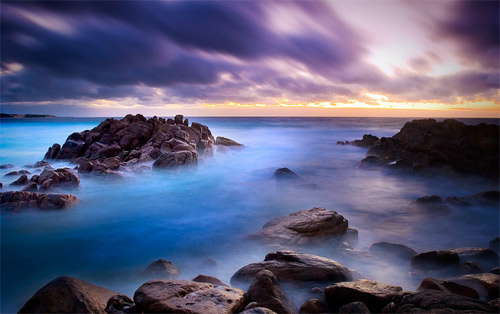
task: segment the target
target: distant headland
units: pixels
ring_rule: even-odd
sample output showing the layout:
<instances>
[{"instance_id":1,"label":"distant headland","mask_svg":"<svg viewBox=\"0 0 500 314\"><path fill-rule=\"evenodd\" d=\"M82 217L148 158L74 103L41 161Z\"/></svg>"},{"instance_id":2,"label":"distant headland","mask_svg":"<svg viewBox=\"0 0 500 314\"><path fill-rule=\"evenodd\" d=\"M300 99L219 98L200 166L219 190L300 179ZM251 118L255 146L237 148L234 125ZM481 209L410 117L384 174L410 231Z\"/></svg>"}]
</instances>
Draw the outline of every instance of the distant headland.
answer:
<instances>
[{"instance_id":1,"label":"distant headland","mask_svg":"<svg viewBox=\"0 0 500 314\"><path fill-rule=\"evenodd\" d=\"M14 114L0 113L0 118L50 118L57 117L53 115L39 114Z\"/></svg>"}]
</instances>

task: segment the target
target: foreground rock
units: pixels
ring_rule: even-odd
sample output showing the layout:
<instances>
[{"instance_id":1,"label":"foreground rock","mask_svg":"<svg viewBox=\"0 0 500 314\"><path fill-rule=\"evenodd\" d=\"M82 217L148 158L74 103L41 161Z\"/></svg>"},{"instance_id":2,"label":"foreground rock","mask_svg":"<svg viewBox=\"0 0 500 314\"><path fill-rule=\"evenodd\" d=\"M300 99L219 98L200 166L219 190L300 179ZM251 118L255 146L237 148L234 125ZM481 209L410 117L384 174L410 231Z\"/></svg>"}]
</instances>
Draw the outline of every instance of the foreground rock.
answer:
<instances>
[{"instance_id":1,"label":"foreground rock","mask_svg":"<svg viewBox=\"0 0 500 314\"><path fill-rule=\"evenodd\" d=\"M19 311L19 313L106 313L105 310L108 300L117 293L102 287L96 286L80 279L71 277L58 277L36 292Z\"/></svg>"},{"instance_id":2,"label":"foreground rock","mask_svg":"<svg viewBox=\"0 0 500 314\"><path fill-rule=\"evenodd\" d=\"M145 283L135 292L134 299L136 306L145 312L162 313L201 313L199 314L237 313L243 310L247 302L246 294L242 290L234 288L213 285L208 283L201 283L184 280L153 280Z\"/></svg>"},{"instance_id":3,"label":"foreground rock","mask_svg":"<svg viewBox=\"0 0 500 314\"><path fill-rule=\"evenodd\" d=\"M218 286L225 286L230 287L217 278L210 276L201 274L192 279L192 281L198 282L209 283Z\"/></svg>"},{"instance_id":4,"label":"foreground rock","mask_svg":"<svg viewBox=\"0 0 500 314\"><path fill-rule=\"evenodd\" d=\"M75 205L79 201L75 196L68 194L47 194L24 191L9 191L0 193L0 204L1 211L12 212L17 212L23 209L31 208L45 210L57 210L67 208Z\"/></svg>"},{"instance_id":5,"label":"foreground rock","mask_svg":"<svg viewBox=\"0 0 500 314\"><path fill-rule=\"evenodd\" d=\"M479 295L475 289L456 283L452 281L442 280L428 277L424 279L421 283L417 289L417 291L434 290L446 292L474 299L479 299Z\"/></svg>"},{"instance_id":6,"label":"foreground rock","mask_svg":"<svg viewBox=\"0 0 500 314\"><path fill-rule=\"evenodd\" d=\"M450 119L439 122L433 119L424 119L407 122L397 134L389 138L383 137L377 140L367 135L358 144L371 147L366 156L374 156L386 165L395 168L416 171L427 171L433 169L439 169L447 172L451 171L469 174L475 174L495 178L499 177L499 138L500 134L498 125L486 124L482 123L474 126L465 124L456 120Z\"/></svg>"},{"instance_id":7,"label":"foreground rock","mask_svg":"<svg viewBox=\"0 0 500 314\"><path fill-rule=\"evenodd\" d=\"M482 266L483 269L489 269L499 266L500 260L498 254L494 251L488 248L464 247L466 248L460 248L449 250L452 252L457 253L459 257L461 262L474 262Z\"/></svg>"},{"instance_id":8,"label":"foreground rock","mask_svg":"<svg viewBox=\"0 0 500 314\"><path fill-rule=\"evenodd\" d=\"M38 177L36 181L37 184L40 185L40 189L45 190L56 187L77 187L80 182L79 178L71 169L67 168L54 169L50 167L45 167Z\"/></svg>"},{"instance_id":9,"label":"foreground rock","mask_svg":"<svg viewBox=\"0 0 500 314\"><path fill-rule=\"evenodd\" d=\"M384 260L396 260L400 259L401 260L410 261L417 253L416 251L404 245L386 242L378 242L371 245L369 249L370 254Z\"/></svg>"},{"instance_id":10,"label":"foreground rock","mask_svg":"<svg viewBox=\"0 0 500 314\"><path fill-rule=\"evenodd\" d=\"M496 274L488 273L484 273L482 274L473 274L461 276L462 277L447 279L449 281L466 286L475 289L479 294L482 299L490 301L500 297L500 276Z\"/></svg>"},{"instance_id":11,"label":"foreground rock","mask_svg":"<svg viewBox=\"0 0 500 314\"><path fill-rule=\"evenodd\" d=\"M78 158L85 158L91 162L98 161L112 169L113 165L108 165L109 158L118 158L120 162L137 162L157 160L155 168L170 168L181 165L196 163L199 154L204 154L212 151L216 140L207 126L193 122L190 127L187 119L183 121L183 115L178 115L174 120L155 117L148 119L139 114L134 116L129 114L120 120L107 119L91 130L71 134L63 145L55 144L48 149L44 159L63 159L72 160Z\"/></svg>"},{"instance_id":12,"label":"foreground rock","mask_svg":"<svg viewBox=\"0 0 500 314\"><path fill-rule=\"evenodd\" d=\"M458 269L460 261L459 255L455 252L448 250L443 250L439 251L433 251L421 253L414 256L411 261L411 268L422 271L432 271L436 270L453 271Z\"/></svg>"},{"instance_id":13,"label":"foreground rock","mask_svg":"<svg viewBox=\"0 0 500 314\"><path fill-rule=\"evenodd\" d=\"M430 290L419 292L413 294L408 294L403 297L397 308L397 313L415 313L442 310L440 313L475 313L472 311L485 312L493 312L493 308L489 305L481 301L461 296L440 291Z\"/></svg>"},{"instance_id":14,"label":"foreground rock","mask_svg":"<svg viewBox=\"0 0 500 314\"><path fill-rule=\"evenodd\" d=\"M150 279L176 279L179 275L179 270L174 266L172 262L162 259L158 259L160 260L155 261L150 264L141 272L141 276L146 277Z\"/></svg>"},{"instance_id":15,"label":"foreground rock","mask_svg":"<svg viewBox=\"0 0 500 314\"><path fill-rule=\"evenodd\" d=\"M108 300L105 310L106 313L111 314L135 313L139 312L138 311L135 306L134 302L128 296L122 295L115 295Z\"/></svg>"},{"instance_id":16,"label":"foreground rock","mask_svg":"<svg viewBox=\"0 0 500 314\"><path fill-rule=\"evenodd\" d=\"M283 251L267 254L263 262L253 263L243 267L234 274L231 279L231 285L235 286L242 285L253 280L256 274L264 269L271 271L280 281L288 281L300 284L308 285L313 284L329 283L352 280L351 273L346 267L335 261L315 255L290 251Z\"/></svg>"},{"instance_id":17,"label":"foreground rock","mask_svg":"<svg viewBox=\"0 0 500 314\"><path fill-rule=\"evenodd\" d=\"M332 285L325 288L325 296L328 304L334 308L338 308L343 305L353 302L362 302L373 312L379 312L397 296L402 292L402 288L397 286L393 286L380 283L374 281L362 279L350 282L343 282Z\"/></svg>"},{"instance_id":18,"label":"foreground rock","mask_svg":"<svg viewBox=\"0 0 500 314\"><path fill-rule=\"evenodd\" d=\"M273 273L265 269L258 272L248 290L248 295L251 302L256 302L256 307L262 307L267 308L277 313L292 314L298 313L298 310L292 302L287 297L283 291L277 279Z\"/></svg>"},{"instance_id":19,"label":"foreground rock","mask_svg":"<svg viewBox=\"0 0 500 314\"><path fill-rule=\"evenodd\" d=\"M253 238L262 239L270 243L285 245L304 245L314 242L318 243L335 238L339 239L348 229L348 221L341 215L335 211L316 207L311 209L298 211L289 215L272 219L263 226L262 230L252 236Z\"/></svg>"}]
</instances>

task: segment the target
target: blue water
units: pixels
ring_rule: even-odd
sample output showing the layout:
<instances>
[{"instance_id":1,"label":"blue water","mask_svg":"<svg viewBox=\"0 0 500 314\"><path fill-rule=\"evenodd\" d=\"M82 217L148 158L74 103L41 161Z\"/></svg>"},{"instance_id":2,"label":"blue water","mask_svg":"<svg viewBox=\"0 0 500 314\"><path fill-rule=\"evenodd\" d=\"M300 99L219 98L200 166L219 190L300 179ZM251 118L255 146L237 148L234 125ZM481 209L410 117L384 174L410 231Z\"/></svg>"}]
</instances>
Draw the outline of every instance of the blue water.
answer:
<instances>
[{"instance_id":1,"label":"blue water","mask_svg":"<svg viewBox=\"0 0 500 314\"><path fill-rule=\"evenodd\" d=\"M216 151L212 157L203 158L196 168L183 168L171 171L123 172L124 180L109 181L96 177L81 177L81 187L69 192L81 199L77 206L69 210L53 212L30 212L1 216L1 313L15 312L43 285L58 276L74 276L131 296L143 281L137 274L151 262L159 258L170 260L181 270L181 279L190 279L201 273L215 276L226 282L237 269L251 262L261 261L271 249L249 241L246 236L256 231L269 219L303 209L319 206L337 210L349 220L349 224L359 230L358 249L366 249L374 242L382 240L406 244L418 251L470 246L486 247L489 240L499 235L498 210L470 208L438 216L410 213L405 210L410 202L423 195L464 196L498 188L498 184L477 178L449 179L397 175L378 170L360 170L358 164L367 151L363 148L336 145L337 141L360 139L366 133L382 136L392 136L410 119L394 118L188 118L192 121L208 124L214 135L228 137L246 145L245 150ZM12 189L7 185L16 178L3 178L6 173L42 159L48 147L57 142L62 144L70 133L92 128L100 122L102 118L1 119L0 132L0 164L13 163L17 168L0 170L0 180L4 185L3 191ZM279 167L288 167L302 176L306 182L317 184L321 189L311 190L277 185L271 175ZM353 261L351 265L367 276L384 282L403 285L405 289L416 289L405 278L405 272L388 274ZM498 123L498 120L476 120L462 120L473 125L480 122ZM329 257L334 255L334 250L310 251ZM209 258L215 259L218 265L210 266L203 262ZM62 161L55 166L69 166Z\"/></svg>"}]
</instances>

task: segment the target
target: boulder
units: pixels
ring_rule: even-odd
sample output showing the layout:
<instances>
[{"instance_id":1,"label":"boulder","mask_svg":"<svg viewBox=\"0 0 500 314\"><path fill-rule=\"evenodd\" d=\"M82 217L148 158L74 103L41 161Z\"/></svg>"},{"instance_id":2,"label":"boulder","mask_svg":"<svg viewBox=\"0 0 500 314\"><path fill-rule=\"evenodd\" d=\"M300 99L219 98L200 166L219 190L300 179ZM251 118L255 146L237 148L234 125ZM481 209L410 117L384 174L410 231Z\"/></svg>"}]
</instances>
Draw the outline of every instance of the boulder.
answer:
<instances>
[{"instance_id":1,"label":"boulder","mask_svg":"<svg viewBox=\"0 0 500 314\"><path fill-rule=\"evenodd\" d=\"M141 273L141 275L152 279L176 279L179 275L179 270L169 261L162 259L153 262L146 267Z\"/></svg>"},{"instance_id":2,"label":"boulder","mask_svg":"<svg viewBox=\"0 0 500 314\"><path fill-rule=\"evenodd\" d=\"M108 301L105 310L106 313L111 314L136 313L139 312L136 308L134 302L128 296L122 295L113 295Z\"/></svg>"},{"instance_id":3,"label":"boulder","mask_svg":"<svg viewBox=\"0 0 500 314\"><path fill-rule=\"evenodd\" d=\"M174 119L174 123L177 124L183 124L183 115L176 115Z\"/></svg>"},{"instance_id":4,"label":"boulder","mask_svg":"<svg viewBox=\"0 0 500 314\"><path fill-rule=\"evenodd\" d=\"M398 305L397 313L415 313L432 311L436 311L439 309L444 310L440 313L473 313L473 311L484 312L492 312L493 308L488 304L478 300L445 292L434 290L428 290L410 294L406 294Z\"/></svg>"},{"instance_id":5,"label":"boulder","mask_svg":"<svg viewBox=\"0 0 500 314\"><path fill-rule=\"evenodd\" d=\"M462 274L471 274L484 273L484 269L477 263L472 261L466 261L468 262L461 263L460 266L460 270Z\"/></svg>"},{"instance_id":6,"label":"boulder","mask_svg":"<svg viewBox=\"0 0 500 314\"><path fill-rule=\"evenodd\" d=\"M26 174L23 174L17 179L11 183L10 182L10 186L18 186L26 184L27 181L28 183L28 178Z\"/></svg>"},{"instance_id":7,"label":"boulder","mask_svg":"<svg viewBox=\"0 0 500 314\"><path fill-rule=\"evenodd\" d=\"M12 164L2 164L1 166L0 164L0 169L6 169L13 168L16 166Z\"/></svg>"},{"instance_id":8,"label":"boulder","mask_svg":"<svg viewBox=\"0 0 500 314\"><path fill-rule=\"evenodd\" d=\"M370 254L384 260L393 260L397 259L409 261L418 253L416 251L404 245L386 242L378 242L371 245L369 249Z\"/></svg>"},{"instance_id":9,"label":"boulder","mask_svg":"<svg viewBox=\"0 0 500 314\"><path fill-rule=\"evenodd\" d=\"M320 300L315 298L310 298L312 299L309 299L301 305L299 313L324 313L324 304Z\"/></svg>"},{"instance_id":10,"label":"boulder","mask_svg":"<svg viewBox=\"0 0 500 314\"><path fill-rule=\"evenodd\" d=\"M243 267L234 274L231 279L231 285L234 286L243 284L252 281L256 274L264 269L271 271L281 282L287 281L299 284L312 285L317 286L317 284L328 283L353 280L350 272L346 267L335 261L315 255L290 251L281 251L267 254L263 262L253 263Z\"/></svg>"},{"instance_id":11,"label":"boulder","mask_svg":"<svg viewBox=\"0 0 500 314\"><path fill-rule=\"evenodd\" d=\"M341 215L335 211L322 208L315 207L311 209L298 211L285 216L272 219L263 226L261 230L252 236L252 237L264 240L268 242L283 245L305 245L314 242L324 242L333 238L342 236L348 228L348 221Z\"/></svg>"},{"instance_id":12,"label":"boulder","mask_svg":"<svg viewBox=\"0 0 500 314\"><path fill-rule=\"evenodd\" d=\"M458 284L452 281L442 280L428 277L423 280L417 289L417 291L434 290L446 292L475 299L479 299L479 295L476 290L464 285Z\"/></svg>"},{"instance_id":13,"label":"boulder","mask_svg":"<svg viewBox=\"0 0 500 314\"><path fill-rule=\"evenodd\" d=\"M49 147L47 152L44 157L44 159L54 159L56 158L60 151L61 147L59 144L56 143Z\"/></svg>"},{"instance_id":14,"label":"boulder","mask_svg":"<svg viewBox=\"0 0 500 314\"><path fill-rule=\"evenodd\" d=\"M201 282L208 283L212 284L216 286L229 286L221 281L217 278L210 276L201 274L192 279L192 281L197 282Z\"/></svg>"},{"instance_id":15,"label":"boulder","mask_svg":"<svg viewBox=\"0 0 500 314\"><path fill-rule=\"evenodd\" d=\"M109 157L105 159L104 159L102 163L102 164L106 165L109 169L113 170L117 170L120 166L120 159L117 157Z\"/></svg>"},{"instance_id":16,"label":"boulder","mask_svg":"<svg viewBox=\"0 0 500 314\"><path fill-rule=\"evenodd\" d=\"M36 192L38 191L36 182L28 182L24 187L22 190L23 191Z\"/></svg>"},{"instance_id":17,"label":"boulder","mask_svg":"<svg viewBox=\"0 0 500 314\"><path fill-rule=\"evenodd\" d=\"M17 171L12 171L4 175L4 177L13 176L21 175L25 175L30 174L30 172L26 170L21 170Z\"/></svg>"},{"instance_id":18,"label":"boulder","mask_svg":"<svg viewBox=\"0 0 500 314\"><path fill-rule=\"evenodd\" d=\"M277 313L269 309L261 307L252 307L254 308L247 309L242 312L238 313L241 314L275 314Z\"/></svg>"},{"instance_id":19,"label":"boulder","mask_svg":"<svg viewBox=\"0 0 500 314\"><path fill-rule=\"evenodd\" d=\"M492 300L500 297L500 291L499 293L500 285L500 276L496 274L490 273L484 273L480 274L475 274L465 275L455 278L447 279L449 281L475 289L479 294L480 298L488 300Z\"/></svg>"},{"instance_id":20,"label":"boulder","mask_svg":"<svg viewBox=\"0 0 500 314\"><path fill-rule=\"evenodd\" d=\"M352 302L342 306L338 309L338 313L341 314L353 313L354 314L370 314L370 310L368 308L364 303L360 302Z\"/></svg>"},{"instance_id":21,"label":"boulder","mask_svg":"<svg viewBox=\"0 0 500 314\"><path fill-rule=\"evenodd\" d=\"M343 305L353 302L362 302L373 312L380 312L382 309L403 291L401 287L384 284L369 280L362 279L350 282L343 282L332 285L325 288L325 296L328 304L335 308L341 307Z\"/></svg>"},{"instance_id":22,"label":"boulder","mask_svg":"<svg viewBox=\"0 0 500 314\"><path fill-rule=\"evenodd\" d=\"M35 163L30 165L26 165L25 167L32 168L40 168L48 166L50 166L50 163L44 160L40 161L38 161Z\"/></svg>"},{"instance_id":23,"label":"boulder","mask_svg":"<svg viewBox=\"0 0 500 314\"><path fill-rule=\"evenodd\" d=\"M197 154L186 150L187 151L182 151L162 153L158 158L153 164L153 169L169 169L185 165L193 165L197 164L197 160L198 158Z\"/></svg>"},{"instance_id":24,"label":"boulder","mask_svg":"<svg viewBox=\"0 0 500 314\"><path fill-rule=\"evenodd\" d=\"M243 145L235 141L228 138L222 137L221 138L220 136L216 138L216 142L215 143L216 145L227 146L235 146L239 147L243 146Z\"/></svg>"},{"instance_id":25,"label":"boulder","mask_svg":"<svg viewBox=\"0 0 500 314\"><path fill-rule=\"evenodd\" d=\"M370 134L365 134L361 140L355 140L349 143L354 146L355 146L368 148L375 144L379 139L377 136L374 136Z\"/></svg>"},{"instance_id":26,"label":"boulder","mask_svg":"<svg viewBox=\"0 0 500 314\"><path fill-rule=\"evenodd\" d=\"M276 179L280 181L291 181L300 180L301 178L300 176L291 170L287 168L278 168L274 173L273 177Z\"/></svg>"},{"instance_id":27,"label":"boulder","mask_svg":"<svg viewBox=\"0 0 500 314\"><path fill-rule=\"evenodd\" d=\"M448 250L443 250L439 251L432 251L428 252L420 253L414 256L411 260L411 267L416 270L426 271L439 270L448 270L458 268L460 261L459 255L455 252Z\"/></svg>"},{"instance_id":28,"label":"boulder","mask_svg":"<svg viewBox=\"0 0 500 314\"><path fill-rule=\"evenodd\" d=\"M452 249L450 251L458 254L461 262L465 262L470 261L475 262L482 266L483 268L488 269L492 268L499 265L500 261L498 254L494 251L492 249L486 248L464 247L466 248L462 248Z\"/></svg>"},{"instance_id":29,"label":"boulder","mask_svg":"<svg viewBox=\"0 0 500 314\"><path fill-rule=\"evenodd\" d=\"M236 313L242 311L245 307L247 300L246 294L242 290L234 288L213 285L208 283L201 283L183 280L153 280L145 283L138 288L134 295L135 305L145 312L162 313L190 313L211 314Z\"/></svg>"},{"instance_id":30,"label":"boulder","mask_svg":"<svg viewBox=\"0 0 500 314\"><path fill-rule=\"evenodd\" d=\"M79 201L75 196L67 194L48 194L36 193L25 191L9 191L0 193L0 208L2 211L13 212L17 212L22 209L31 208L36 208L44 210L56 210L66 208L74 205Z\"/></svg>"},{"instance_id":31,"label":"boulder","mask_svg":"<svg viewBox=\"0 0 500 314\"><path fill-rule=\"evenodd\" d=\"M498 254L500 254L500 237L499 237L492 239L489 243L489 248L496 252Z\"/></svg>"},{"instance_id":32,"label":"boulder","mask_svg":"<svg viewBox=\"0 0 500 314\"><path fill-rule=\"evenodd\" d=\"M445 213L449 211L449 207L445 204L440 196L436 195L429 196L424 196L419 198L415 201L410 204L409 209L412 210L424 211L433 214L438 213Z\"/></svg>"},{"instance_id":33,"label":"boulder","mask_svg":"<svg viewBox=\"0 0 500 314\"><path fill-rule=\"evenodd\" d=\"M102 287L97 286L77 278L71 277L58 277L36 292L19 311L19 313L106 313L105 310L108 300L117 293Z\"/></svg>"},{"instance_id":34,"label":"boulder","mask_svg":"<svg viewBox=\"0 0 500 314\"><path fill-rule=\"evenodd\" d=\"M298 310L292 302L287 297L283 291L275 275L270 271L264 269L257 273L248 290L248 294L250 301L255 302L257 307L264 307L272 310L278 313L290 314L294 314L298 313Z\"/></svg>"},{"instance_id":35,"label":"boulder","mask_svg":"<svg viewBox=\"0 0 500 314\"><path fill-rule=\"evenodd\" d=\"M60 168L55 170L49 167L45 167L39 176L37 183L42 186L41 189L47 189L50 187L76 187L79 185L80 181L79 177L69 168ZM43 184L47 182L51 184Z\"/></svg>"}]
</instances>

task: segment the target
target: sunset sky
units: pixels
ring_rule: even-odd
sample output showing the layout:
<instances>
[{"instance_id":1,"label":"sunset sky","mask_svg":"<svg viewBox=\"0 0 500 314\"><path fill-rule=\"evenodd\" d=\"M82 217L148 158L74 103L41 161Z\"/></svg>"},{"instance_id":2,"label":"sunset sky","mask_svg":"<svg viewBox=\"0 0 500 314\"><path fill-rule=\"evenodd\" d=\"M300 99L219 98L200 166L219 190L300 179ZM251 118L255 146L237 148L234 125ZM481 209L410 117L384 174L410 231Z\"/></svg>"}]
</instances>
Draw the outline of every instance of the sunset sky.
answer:
<instances>
[{"instance_id":1,"label":"sunset sky","mask_svg":"<svg viewBox=\"0 0 500 314\"><path fill-rule=\"evenodd\" d=\"M119 116L129 113L142 113L146 115L169 115L180 113L191 116L368 116L499 117L500 101L499 1L212 1L73 1L51 2L1 1L1 111L9 113L43 113L61 116Z\"/></svg>"}]
</instances>

